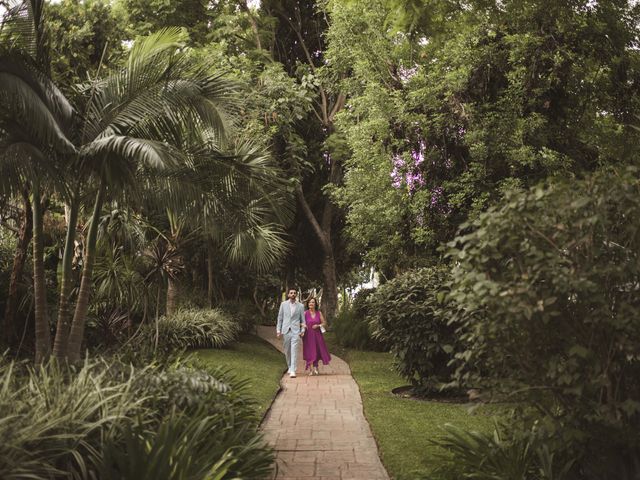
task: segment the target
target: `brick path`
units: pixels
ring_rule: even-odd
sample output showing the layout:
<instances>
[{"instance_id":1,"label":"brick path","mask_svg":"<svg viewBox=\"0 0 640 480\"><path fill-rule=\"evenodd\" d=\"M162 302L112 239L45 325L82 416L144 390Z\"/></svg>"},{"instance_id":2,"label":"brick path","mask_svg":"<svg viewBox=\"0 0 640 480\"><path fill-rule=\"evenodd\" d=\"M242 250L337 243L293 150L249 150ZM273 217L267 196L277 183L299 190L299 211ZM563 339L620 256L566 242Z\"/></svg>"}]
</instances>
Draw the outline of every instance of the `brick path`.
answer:
<instances>
[{"instance_id":1,"label":"brick path","mask_svg":"<svg viewBox=\"0 0 640 480\"><path fill-rule=\"evenodd\" d=\"M364 415L359 389L346 363L334 355L329 366L320 365L320 375L309 377L305 369L300 350L297 378L291 379L286 374L281 381L282 390L276 398L261 427L267 440L276 449L276 469L273 479L306 479L313 478L330 480L380 480L389 478L379 458L376 444ZM261 327L257 328L260 336L282 351L282 340L275 337L275 327Z\"/></svg>"}]
</instances>

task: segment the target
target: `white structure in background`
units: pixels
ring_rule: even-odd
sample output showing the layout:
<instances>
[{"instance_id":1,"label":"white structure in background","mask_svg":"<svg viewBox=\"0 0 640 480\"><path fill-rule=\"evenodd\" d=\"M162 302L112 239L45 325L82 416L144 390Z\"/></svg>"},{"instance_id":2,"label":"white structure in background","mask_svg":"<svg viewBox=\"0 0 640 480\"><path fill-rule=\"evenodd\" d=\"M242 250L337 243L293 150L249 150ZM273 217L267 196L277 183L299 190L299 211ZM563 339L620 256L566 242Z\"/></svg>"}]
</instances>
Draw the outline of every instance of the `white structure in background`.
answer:
<instances>
[{"instance_id":1,"label":"white structure in background","mask_svg":"<svg viewBox=\"0 0 640 480\"><path fill-rule=\"evenodd\" d=\"M338 293L338 309L339 309L346 304L351 304L354 298L358 291L362 289L373 288L377 288L380 283L379 276L378 272L372 267L369 272L369 276L367 281L360 284L351 289L348 288ZM344 297L345 293L349 297L346 303Z\"/></svg>"}]
</instances>

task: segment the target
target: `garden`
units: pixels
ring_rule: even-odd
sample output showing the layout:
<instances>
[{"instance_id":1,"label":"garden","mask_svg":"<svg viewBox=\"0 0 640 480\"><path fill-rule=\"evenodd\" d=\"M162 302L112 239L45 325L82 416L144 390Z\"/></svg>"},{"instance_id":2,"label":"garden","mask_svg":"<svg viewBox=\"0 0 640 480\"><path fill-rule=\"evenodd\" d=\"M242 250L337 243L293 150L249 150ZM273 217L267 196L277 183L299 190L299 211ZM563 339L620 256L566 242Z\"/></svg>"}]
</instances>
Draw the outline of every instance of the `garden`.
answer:
<instances>
[{"instance_id":1,"label":"garden","mask_svg":"<svg viewBox=\"0 0 640 480\"><path fill-rule=\"evenodd\" d=\"M260 427L283 386L284 356L257 335L260 324L274 329L279 306L291 288L304 300L315 297L328 324L328 350L348 363L382 462L391 478L445 480L640 480L640 4L631 0L217 0L0 0L0 475L1 479L264 479L277 475L276 452Z\"/></svg>"}]
</instances>

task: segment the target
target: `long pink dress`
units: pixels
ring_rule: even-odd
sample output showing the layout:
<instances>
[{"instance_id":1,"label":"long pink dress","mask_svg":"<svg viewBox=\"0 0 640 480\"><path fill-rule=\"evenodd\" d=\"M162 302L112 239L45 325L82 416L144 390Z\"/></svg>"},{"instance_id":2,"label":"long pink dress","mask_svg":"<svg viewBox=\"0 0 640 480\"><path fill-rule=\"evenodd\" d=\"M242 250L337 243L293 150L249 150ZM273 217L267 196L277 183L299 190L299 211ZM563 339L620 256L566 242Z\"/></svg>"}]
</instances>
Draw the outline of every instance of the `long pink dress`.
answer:
<instances>
[{"instance_id":1,"label":"long pink dress","mask_svg":"<svg viewBox=\"0 0 640 480\"><path fill-rule=\"evenodd\" d=\"M311 326L321 324L321 320L320 313L316 311L313 317L308 309L305 313L305 321L307 328L304 336L303 337L303 357L306 362L306 369L308 369L312 363L316 368L320 359L324 365L329 364L331 357L329 353L322 333L320 329L313 329Z\"/></svg>"}]
</instances>

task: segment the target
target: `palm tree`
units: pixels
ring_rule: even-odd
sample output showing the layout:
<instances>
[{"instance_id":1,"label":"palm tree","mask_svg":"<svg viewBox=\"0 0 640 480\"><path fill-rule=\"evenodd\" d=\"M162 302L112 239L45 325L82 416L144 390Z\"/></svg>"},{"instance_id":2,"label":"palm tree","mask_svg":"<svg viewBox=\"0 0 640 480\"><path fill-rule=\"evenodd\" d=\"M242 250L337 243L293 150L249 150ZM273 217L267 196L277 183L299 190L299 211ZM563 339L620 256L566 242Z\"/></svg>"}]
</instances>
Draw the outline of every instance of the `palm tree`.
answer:
<instances>
[{"instance_id":1,"label":"palm tree","mask_svg":"<svg viewBox=\"0 0 640 480\"><path fill-rule=\"evenodd\" d=\"M125 68L103 79L96 80L86 89L85 96L79 142L78 170L87 174L94 182L96 193L87 236L83 269L77 302L67 342L69 359L75 361L79 359L89 301L93 268L95 259L97 227L102 206L108 194L115 194L120 189L137 187L136 174L142 166L151 170L165 169L186 162L187 156L178 148L182 143L182 129L205 130L222 139L230 127L229 116L232 112L234 88L219 75L212 75L192 60L181 47L186 35L179 29L174 28L161 31L135 43L129 55ZM57 334L65 336L64 328Z\"/></svg>"},{"instance_id":2,"label":"palm tree","mask_svg":"<svg viewBox=\"0 0 640 480\"><path fill-rule=\"evenodd\" d=\"M83 90L75 110L46 75L46 50L43 46L42 1L23 2L12 28L0 30L0 37L20 40L27 48L0 51L0 132L3 140L8 139L11 147L3 150L4 163L15 167L17 182L3 182L14 189L28 178L31 183L34 235L34 286L36 301L36 332L39 360L47 357L50 346L46 313L42 252L43 186L52 182L67 204L69 217L63 257L58 320L54 349L56 357L79 360L91 290L99 220L104 202L125 190L139 188L141 172L172 171L193 182L194 188L181 188L180 194L188 200L171 204L178 197L170 192L179 182L163 189L174 219L196 210L203 214L196 218L206 219L209 233L218 220L236 217L231 229L214 231L216 238L226 238L230 243L226 250L233 260L250 259L263 268L274 261L285 246L277 222L263 220L289 214L276 213L283 209L272 188L280 181L260 155L224 155L221 148L233 126L236 104L234 87L220 75L213 75L190 58L183 48L185 34L179 29L167 29L135 42L123 70L91 80ZM85 244L83 268L73 318L70 323L71 261L79 215L88 198L93 198ZM61 182L63 166L74 174ZM173 228L173 237L180 237L183 228Z\"/></svg>"},{"instance_id":3,"label":"palm tree","mask_svg":"<svg viewBox=\"0 0 640 480\"><path fill-rule=\"evenodd\" d=\"M3 44L9 46L0 51L0 129L3 133L0 157L3 172L2 193L8 196L20 191L30 190L32 210L36 349L36 361L45 360L51 351L50 332L46 310L46 296L44 278L43 247L43 234L44 202L43 180L47 178L46 185L61 187L60 157L64 155L74 155L75 148L68 138L74 110L41 67L45 62L43 53L42 2L35 1L17 6L9 21L2 24L0 38L5 39L11 34L15 41Z\"/></svg>"},{"instance_id":4,"label":"palm tree","mask_svg":"<svg viewBox=\"0 0 640 480\"><path fill-rule=\"evenodd\" d=\"M288 246L285 237L283 225L290 221L293 215L292 196L287 196L286 185L281 171L275 164L265 148L248 141L239 140L228 147L227 153L218 145L210 144L208 149L191 152L189 165L169 172L164 176L150 178L145 196L151 205L163 205L166 212L167 231L161 234L176 266L184 265L183 252L188 244L199 238L220 247L227 260L232 263L246 263L257 271L264 271L271 267L282 257ZM167 283L166 313L171 315L175 311L179 288L179 278L183 268L173 268L171 274L166 275Z\"/></svg>"}]
</instances>

